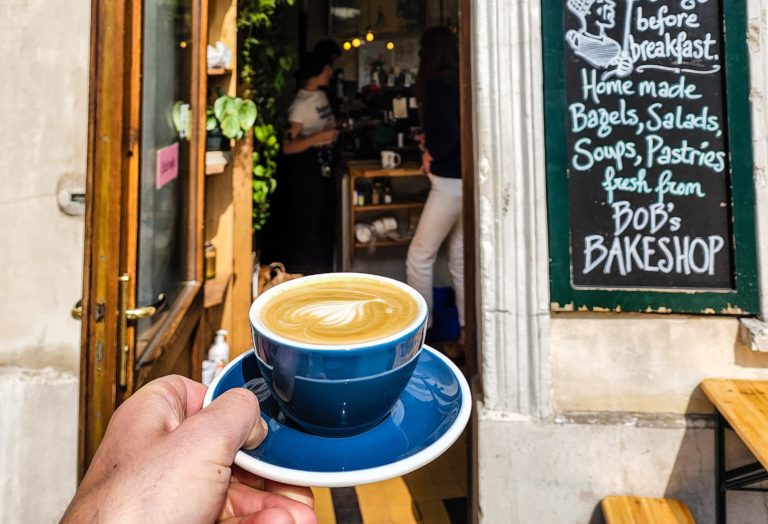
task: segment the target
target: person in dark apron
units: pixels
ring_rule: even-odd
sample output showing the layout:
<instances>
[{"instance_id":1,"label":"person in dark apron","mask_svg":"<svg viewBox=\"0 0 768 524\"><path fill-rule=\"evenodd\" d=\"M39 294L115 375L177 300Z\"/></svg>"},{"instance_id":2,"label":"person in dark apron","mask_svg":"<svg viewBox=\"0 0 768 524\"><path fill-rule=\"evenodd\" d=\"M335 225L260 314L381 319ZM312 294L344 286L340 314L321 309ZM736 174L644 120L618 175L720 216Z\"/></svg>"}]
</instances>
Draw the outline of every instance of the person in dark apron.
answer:
<instances>
[{"instance_id":1,"label":"person in dark apron","mask_svg":"<svg viewBox=\"0 0 768 524\"><path fill-rule=\"evenodd\" d=\"M272 202L271 227L268 228L265 248L261 260L266 263L280 260L291 273L313 274L332 271L335 240L336 209L337 205L333 145L337 137L336 122L325 92L320 88L328 84L332 72L325 57L316 51L302 55L296 77L300 87L288 112L290 128L286 133L282 146L283 154L277 171L277 186Z\"/></svg>"}]
</instances>

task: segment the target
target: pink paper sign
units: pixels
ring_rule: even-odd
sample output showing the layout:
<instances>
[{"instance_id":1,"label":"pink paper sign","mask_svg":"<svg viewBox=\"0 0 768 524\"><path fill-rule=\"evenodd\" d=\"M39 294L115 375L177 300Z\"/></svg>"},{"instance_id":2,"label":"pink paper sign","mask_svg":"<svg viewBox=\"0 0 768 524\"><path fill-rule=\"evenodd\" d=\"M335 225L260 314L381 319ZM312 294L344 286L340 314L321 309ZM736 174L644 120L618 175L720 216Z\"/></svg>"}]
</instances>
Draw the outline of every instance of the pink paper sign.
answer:
<instances>
[{"instance_id":1,"label":"pink paper sign","mask_svg":"<svg viewBox=\"0 0 768 524\"><path fill-rule=\"evenodd\" d=\"M178 177L179 167L178 161L179 159L179 144L178 142L171 145L157 150L156 157L156 188L159 189L172 180Z\"/></svg>"}]
</instances>

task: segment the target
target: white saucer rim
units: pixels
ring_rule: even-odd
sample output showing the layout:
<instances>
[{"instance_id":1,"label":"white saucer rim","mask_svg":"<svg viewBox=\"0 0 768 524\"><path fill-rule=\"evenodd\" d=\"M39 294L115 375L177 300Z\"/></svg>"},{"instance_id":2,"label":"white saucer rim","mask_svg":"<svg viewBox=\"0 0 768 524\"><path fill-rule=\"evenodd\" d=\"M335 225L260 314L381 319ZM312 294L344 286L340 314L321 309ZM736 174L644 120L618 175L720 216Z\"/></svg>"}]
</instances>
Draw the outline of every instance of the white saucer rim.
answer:
<instances>
[{"instance_id":1,"label":"white saucer rim","mask_svg":"<svg viewBox=\"0 0 768 524\"><path fill-rule=\"evenodd\" d=\"M433 356L438 358L448 366L458 382L461 389L461 405L457 416L445 432L433 443L411 456L380 466L364 469L335 472L320 472L294 469L270 464L253 457L242 451L237 452L234 463L252 473L271 480L299 486L327 487L331 488L356 486L386 480L407 474L429 463L441 455L457 441L469 421L472 405L470 388L463 374L452 361L428 345L424 345L423 350L429 350ZM215 389L221 377L250 353L245 352L230 362L217 376L211 384L204 398L203 406L210 404Z\"/></svg>"}]
</instances>

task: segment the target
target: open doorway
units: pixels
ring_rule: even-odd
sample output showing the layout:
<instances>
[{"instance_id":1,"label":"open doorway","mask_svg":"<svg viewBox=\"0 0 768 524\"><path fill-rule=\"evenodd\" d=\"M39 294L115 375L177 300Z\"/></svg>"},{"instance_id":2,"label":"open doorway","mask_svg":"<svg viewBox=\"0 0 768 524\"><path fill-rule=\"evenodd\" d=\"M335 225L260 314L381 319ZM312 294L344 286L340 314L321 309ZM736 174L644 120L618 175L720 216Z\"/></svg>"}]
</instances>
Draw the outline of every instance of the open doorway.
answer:
<instances>
[{"instance_id":1,"label":"open doorway","mask_svg":"<svg viewBox=\"0 0 768 524\"><path fill-rule=\"evenodd\" d=\"M461 33L459 0L424 0L406 3L395 0L331 0L325 3L305 3L290 10L291 23L285 25L283 51L294 53L295 73L288 76L274 123L281 129L282 154L275 169L277 186L269 204L269 217L255 244L261 264L282 263L288 273L310 274L341 270L377 274L409 283L424 295L431 307L431 326L426 339L463 365L473 366L474 360L463 353L464 325L473 323L464 319L464 311L474 311L474 297L464 297L463 288L474 289L474 239L462 231L473 231L472 186L472 140L469 98L468 30ZM432 138L434 146L444 150L437 160L425 145L423 104L427 80L419 80L423 35L428 28L440 28L452 34L456 50L452 72L436 71L437 78L455 76L455 97L432 102L441 121L433 126L436 134L452 127L451 120L441 116L453 113L456 131ZM434 201L436 184L447 197L441 198L439 212L426 204ZM318 131L336 127L335 141ZM330 66L323 77L320 55ZM462 236L466 236L466 248L462 247ZM470 191L462 200L462 190ZM435 60L450 60L440 55Z\"/></svg>"},{"instance_id":2,"label":"open doorway","mask_svg":"<svg viewBox=\"0 0 768 524\"><path fill-rule=\"evenodd\" d=\"M449 260L450 240L446 238L433 266L433 323L428 343L447 354L464 333L463 353L450 355L470 379L476 375L474 196L469 11L469 0L330 0L326 2L306 2L294 8L288 40L294 43L296 60L320 46L337 46L325 92L339 132L333 155L333 197L328 197L321 186L302 194L302 204L282 199L278 190L270 208L270 220L256 245L262 264L284 262L288 273L310 273L330 270L374 273L407 282L407 254L431 188L422 168L423 145L419 142L423 129L416 89L421 36L430 26L447 27L457 38L460 57L458 75L460 90L460 185L463 195L460 226L464 231L463 276L467 293L457 302ZM473 438L470 427L451 452L411 476L360 488L316 491L321 522L363 522L376 520L370 512L390 511L390 521L468 522L475 513L471 508ZM332 198L335 213L333 217L332 256L314 266L305 259L307 243L294 241L283 226L303 210L318 223L316 210L324 198ZM278 164L278 188L289 185L280 171L286 164ZM291 78L285 92L293 92L300 87ZM293 94L285 100L284 113L289 113ZM466 313L462 323L459 318L459 305ZM319 224L304 222L300 227L313 227ZM284 129L291 127L286 117ZM306 236L316 239L318 232ZM293 251L280 250L288 245Z\"/></svg>"}]
</instances>

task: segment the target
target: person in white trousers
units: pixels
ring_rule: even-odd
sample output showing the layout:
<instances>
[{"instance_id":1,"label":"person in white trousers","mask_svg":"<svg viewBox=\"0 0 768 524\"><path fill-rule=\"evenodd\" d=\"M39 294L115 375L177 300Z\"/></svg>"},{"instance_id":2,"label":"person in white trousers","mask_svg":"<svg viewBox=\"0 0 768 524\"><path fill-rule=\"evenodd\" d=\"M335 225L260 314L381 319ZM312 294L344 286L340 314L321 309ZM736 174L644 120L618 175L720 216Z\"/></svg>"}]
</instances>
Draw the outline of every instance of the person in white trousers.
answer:
<instances>
[{"instance_id":1,"label":"person in white trousers","mask_svg":"<svg viewBox=\"0 0 768 524\"><path fill-rule=\"evenodd\" d=\"M455 293L461 331L457 345L447 346L443 349L447 356L457 358L463 350L464 300L464 281L460 120L458 68L458 42L455 34L447 27L433 27L426 30L420 40L420 61L415 88L423 131L423 171L428 174L431 184L431 189L409 248L406 263L406 278L408 283L423 295L432 313L433 307L433 284L434 266L441 244L449 237L449 267ZM428 324L432 325L432 315Z\"/></svg>"},{"instance_id":2,"label":"person in white trousers","mask_svg":"<svg viewBox=\"0 0 768 524\"><path fill-rule=\"evenodd\" d=\"M431 189L419 220L417 228L408 251L406 263L406 276L408 284L425 297L431 313L433 306L433 281L434 267L438 252L444 240L450 236L448 254L449 269L455 294L460 326L464 327L464 272L462 206L462 180L437 176L429 174ZM431 328L432 316L428 321Z\"/></svg>"}]
</instances>

